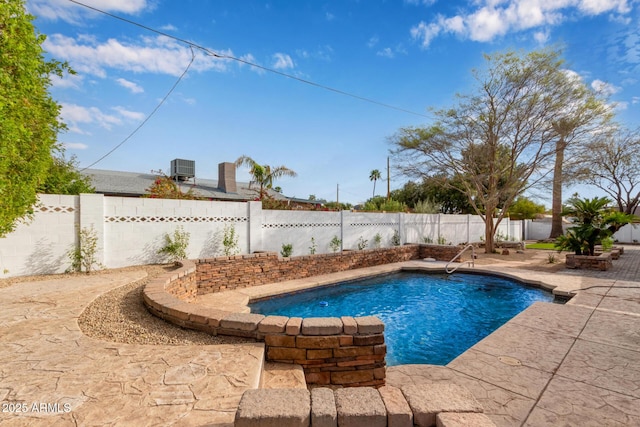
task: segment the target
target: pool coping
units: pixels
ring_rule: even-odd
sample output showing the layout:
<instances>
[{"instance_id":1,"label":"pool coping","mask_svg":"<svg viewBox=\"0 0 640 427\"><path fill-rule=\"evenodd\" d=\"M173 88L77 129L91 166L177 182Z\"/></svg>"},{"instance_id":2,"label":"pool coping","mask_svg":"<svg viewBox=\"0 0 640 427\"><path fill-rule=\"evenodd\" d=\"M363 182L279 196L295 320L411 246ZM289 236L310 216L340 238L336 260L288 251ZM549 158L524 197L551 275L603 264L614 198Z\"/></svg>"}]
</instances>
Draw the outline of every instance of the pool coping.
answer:
<instances>
[{"instance_id":1,"label":"pool coping","mask_svg":"<svg viewBox=\"0 0 640 427\"><path fill-rule=\"evenodd\" d=\"M437 261L414 260L396 263L345 271L318 276L233 290L228 290L197 296L194 301L196 304L227 311L249 313L250 309L249 304L262 300L289 294L293 294L319 288L337 285L341 283L356 281L404 271L426 271L432 273L445 273L446 262ZM532 272L528 270L506 272L498 268L487 266L479 266L475 267L461 266L456 271L462 273L491 275L516 281L528 286L537 287L550 291L555 296L562 299L570 299L579 288L579 284L574 281L566 281L562 283L557 283L557 278L551 273L543 273L532 279Z\"/></svg>"}]
</instances>

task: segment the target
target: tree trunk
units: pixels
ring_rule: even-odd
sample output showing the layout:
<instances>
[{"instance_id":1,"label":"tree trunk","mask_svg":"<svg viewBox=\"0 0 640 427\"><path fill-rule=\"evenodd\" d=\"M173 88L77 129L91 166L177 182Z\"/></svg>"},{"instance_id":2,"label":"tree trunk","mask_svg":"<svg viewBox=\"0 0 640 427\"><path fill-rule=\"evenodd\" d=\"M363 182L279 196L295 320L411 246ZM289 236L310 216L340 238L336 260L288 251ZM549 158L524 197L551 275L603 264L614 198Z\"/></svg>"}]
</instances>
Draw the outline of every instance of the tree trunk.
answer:
<instances>
[{"instance_id":1,"label":"tree trunk","mask_svg":"<svg viewBox=\"0 0 640 427\"><path fill-rule=\"evenodd\" d=\"M563 164L566 145L562 136L556 145L556 151L554 168L552 190L552 213L551 230L549 238L554 239L564 234L562 219L562 196L563 174Z\"/></svg>"},{"instance_id":2,"label":"tree trunk","mask_svg":"<svg viewBox=\"0 0 640 427\"><path fill-rule=\"evenodd\" d=\"M493 253L495 249L494 237L495 233L495 229L493 220L493 216L485 212L485 253Z\"/></svg>"}]
</instances>

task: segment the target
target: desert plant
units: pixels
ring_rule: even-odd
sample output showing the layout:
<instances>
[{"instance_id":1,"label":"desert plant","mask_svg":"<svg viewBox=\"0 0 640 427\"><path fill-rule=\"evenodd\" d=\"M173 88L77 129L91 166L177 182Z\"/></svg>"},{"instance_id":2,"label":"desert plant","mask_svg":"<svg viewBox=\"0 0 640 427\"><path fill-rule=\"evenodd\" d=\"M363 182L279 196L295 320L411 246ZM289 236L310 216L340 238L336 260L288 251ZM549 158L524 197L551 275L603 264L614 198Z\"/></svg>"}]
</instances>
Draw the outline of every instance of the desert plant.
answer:
<instances>
[{"instance_id":1,"label":"desert plant","mask_svg":"<svg viewBox=\"0 0 640 427\"><path fill-rule=\"evenodd\" d=\"M309 253L312 255L316 253L317 247L314 237L311 237L311 245L309 248Z\"/></svg>"},{"instance_id":2,"label":"desert plant","mask_svg":"<svg viewBox=\"0 0 640 427\"><path fill-rule=\"evenodd\" d=\"M433 239L430 237L423 237L423 243L428 244L429 244L433 243Z\"/></svg>"},{"instance_id":3,"label":"desert plant","mask_svg":"<svg viewBox=\"0 0 640 427\"><path fill-rule=\"evenodd\" d=\"M98 246L98 239L96 231L93 227L87 228L82 228L78 234L78 246L72 248L67 254L71 262L71 267L66 271L70 272L72 271L79 272L84 271L88 274L93 270L95 265L99 268L105 267L97 261L96 257Z\"/></svg>"},{"instance_id":4,"label":"desert plant","mask_svg":"<svg viewBox=\"0 0 640 427\"><path fill-rule=\"evenodd\" d=\"M368 240L362 238L364 237L360 236L358 240L357 245L358 250L363 250L367 247L368 241Z\"/></svg>"},{"instance_id":5,"label":"desert plant","mask_svg":"<svg viewBox=\"0 0 640 427\"><path fill-rule=\"evenodd\" d=\"M610 252L612 248L614 243L614 239L610 236L605 238L604 237L601 241L601 244L603 252Z\"/></svg>"},{"instance_id":6,"label":"desert plant","mask_svg":"<svg viewBox=\"0 0 640 427\"><path fill-rule=\"evenodd\" d=\"M331 241L330 240L329 246L333 253L335 253L339 251L341 247L342 241L341 239L334 235L334 236Z\"/></svg>"},{"instance_id":7,"label":"desert plant","mask_svg":"<svg viewBox=\"0 0 640 427\"><path fill-rule=\"evenodd\" d=\"M376 234L373 239L374 247L376 248L380 248L382 239L382 235L381 237L380 233L376 233Z\"/></svg>"},{"instance_id":8,"label":"desert plant","mask_svg":"<svg viewBox=\"0 0 640 427\"><path fill-rule=\"evenodd\" d=\"M157 251L158 253L164 255L169 258L169 261L174 263L182 259L187 258L186 250L189 244L190 233L184 231L183 226L178 226L173 233L173 237L166 233L164 234L165 245Z\"/></svg>"},{"instance_id":9,"label":"desert plant","mask_svg":"<svg viewBox=\"0 0 640 427\"><path fill-rule=\"evenodd\" d=\"M547 261L549 264L553 264L557 263L557 259L555 255L556 254L550 253L549 252Z\"/></svg>"},{"instance_id":10,"label":"desert plant","mask_svg":"<svg viewBox=\"0 0 640 427\"><path fill-rule=\"evenodd\" d=\"M396 230L395 229L392 237L391 240L392 245L395 246L400 246L401 242L400 235L398 231Z\"/></svg>"},{"instance_id":11,"label":"desert plant","mask_svg":"<svg viewBox=\"0 0 640 427\"><path fill-rule=\"evenodd\" d=\"M437 244L442 245L446 245L447 243L447 241L445 237L440 235L438 235L437 242Z\"/></svg>"},{"instance_id":12,"label":"desert plant","mask_svg":"<svg viewBox=\"0 0 640 427\"><path fill-rule=\"evenodd\" d=\"M281 256L286 258L291 256L293 252L293 245L291 244L282 244L281 250L280 252Z\"/></svg>"},{"instance_id":13,"label":"desert plant","mask_svg":"<svg viewBox=\"0 0 640 427\"><path fill-rule=\"evenodd\" d=\"M223 234L223 242L222 240L223 247L223 251L225 256L231 256L239 253L238 240L238 236L235 231L235 227L232 223L229 227L225 226Z\"/></svg>"}]
</instances>

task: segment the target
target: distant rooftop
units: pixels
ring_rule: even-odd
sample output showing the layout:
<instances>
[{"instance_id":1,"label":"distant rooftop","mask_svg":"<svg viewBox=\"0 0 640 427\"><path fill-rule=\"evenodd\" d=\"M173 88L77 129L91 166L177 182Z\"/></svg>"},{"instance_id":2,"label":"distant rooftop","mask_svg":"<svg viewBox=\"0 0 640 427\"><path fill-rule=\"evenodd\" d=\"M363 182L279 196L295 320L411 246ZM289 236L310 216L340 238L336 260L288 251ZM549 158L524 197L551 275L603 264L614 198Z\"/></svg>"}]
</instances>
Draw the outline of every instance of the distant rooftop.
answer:
<instances>
[{"instance_id":1,"label":"distant rooftop","mask_svg":"<svg viewBox=\"0 0 640 427\"><path fill-rule=\"evenodd\" d=\"M94 169L87 169L81 173L90 177L97 193L114 196L131 197L138 197L150 193L146 191L154 182L159 175L148 173L141 173ZM192 189L197 196L214 200L233 201L245 201L254 200L258 195L258 186L249 187L249 183L236 182L236 192L225 192L220 187L217 180L193 178L188 181L175 181L182 192L186 192ZM277 199L288 200L288 198L270 189L268 194Z\"/></svg>"}]
</instances>

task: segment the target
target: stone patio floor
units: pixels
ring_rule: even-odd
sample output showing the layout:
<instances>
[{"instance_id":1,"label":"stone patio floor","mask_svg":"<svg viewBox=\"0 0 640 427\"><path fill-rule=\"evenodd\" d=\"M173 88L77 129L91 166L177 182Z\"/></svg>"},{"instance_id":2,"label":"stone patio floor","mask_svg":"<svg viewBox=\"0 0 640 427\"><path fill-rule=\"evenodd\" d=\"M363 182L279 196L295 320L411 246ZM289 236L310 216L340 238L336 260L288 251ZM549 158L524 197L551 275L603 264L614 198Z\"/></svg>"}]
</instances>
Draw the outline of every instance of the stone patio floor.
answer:
<instances>
[{"instance_id":1,"label":"stone patio floor","mask_svg":"<svg viewBox=\"0 0 640 427\"><path fill-rule=\"evenodd\" d=\"M263 344L258 343L206 346L152 346L121 344L99 341L83 335L76 320L88 304L100 294L143 277L145 272L120 272L72 279L17 283L0 291L0 426L134 425L161 426L231 425L237 404L244 390L258 387L264 356ZM563 270L556 273L527 271L508 261L475 269L503 272L522 279L556 285L564 291L580 290L568 304L536 303L446 366L406 365L388 368L388 383L392 385L419 384L446 381L466 386L483 405L488 416L499 426L623 426L640 425L640 247L626 246L624 255L608 271ZM271 293L261 288L227 295L234 305L242 305L248 293L260 295ZM442 268L438 264L415 261L405 265L430 268ZM361 273L346 272L332 275L331 279L352 277ZM296 280L292 286L297 287L318 283L318 279L310 279L306 285ZM277 290L287 289L287 284L277 284Z\"/></svg>"}]
</instances>

